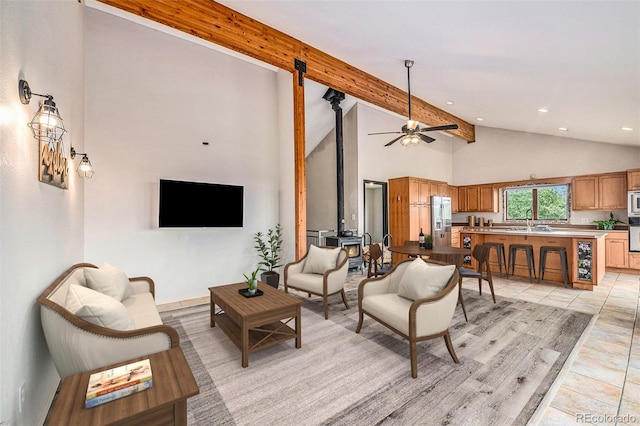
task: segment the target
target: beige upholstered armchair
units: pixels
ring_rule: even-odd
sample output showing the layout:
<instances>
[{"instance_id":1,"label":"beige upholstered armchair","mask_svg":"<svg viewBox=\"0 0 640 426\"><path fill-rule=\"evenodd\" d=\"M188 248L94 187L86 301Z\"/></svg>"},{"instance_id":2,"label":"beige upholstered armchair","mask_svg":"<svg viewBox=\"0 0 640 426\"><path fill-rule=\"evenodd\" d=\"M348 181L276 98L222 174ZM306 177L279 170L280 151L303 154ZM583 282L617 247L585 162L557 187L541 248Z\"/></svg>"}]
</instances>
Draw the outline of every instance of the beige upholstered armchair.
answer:
<instances>
[{"instance_id":1,"label":"beige upholstered armchair","mask_svg":"<svg viewBox=\"0 0 640 426\"><path fill-rule=\"evenodd\" d=\"M364 280L359 284L358 293L359 321L355 332L359 333L363 325L364 313L409 341L410 348L411 373L413 378L417 378L417 361L416 346L417 342L438 337L444 337L447 348L455 363L459 363L453 347L448 329L458 301L458 273L455 266L433 261L427 261L418 258L406 260L397 264L393 269L383 276Z\"/></svg>"},{"instance_id":2,"label":"beige upholstered armchair","mask_svg":"<svg viewBox=\"0 0 640 426\"><path fill-rule=\"evenodd\" d=\"M348 253L346 249L338 247L320 247L311 245L306 255L299 261L287 264L284 271L284 288L286 293L291 288L323 297L325 319L328 319L328 296L340 293L347 309L349 308L344 291L344 286L348 271Z\"/></svg>"}]
</instances>

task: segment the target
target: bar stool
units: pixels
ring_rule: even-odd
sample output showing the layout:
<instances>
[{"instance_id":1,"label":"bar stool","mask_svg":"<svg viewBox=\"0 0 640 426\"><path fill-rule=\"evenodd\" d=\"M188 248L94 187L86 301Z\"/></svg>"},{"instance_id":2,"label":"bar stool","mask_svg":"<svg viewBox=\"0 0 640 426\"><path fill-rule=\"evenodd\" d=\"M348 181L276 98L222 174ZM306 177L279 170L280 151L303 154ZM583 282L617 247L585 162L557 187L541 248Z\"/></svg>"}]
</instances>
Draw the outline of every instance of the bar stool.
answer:
<instances>
[{"instance_id":1,"label":"bar stool","mask_svg":"<svg viewBox=\"0 0 640 426\"><path fill-rule=\"evenodd\" d=\"M502 266L504 263L505 269L505 273L507 273L507 267L508 265L506 261L505 254L504 244L497 242L487 242L483 245L489 246L489 252L492 247L496 250L497 259L499 270L500 277L502 277Z\"/></svg>"},{"instance_id":2,"label":"bar stool","mask_svg":"<svg viewBox=\"0 0 640 426\"><path fill-rule=\"evenodd\" d=\"M538 283L544 279L544 275L546 264L546 259L547 253L558 253L560 260L561 265L561 269L563 276L563 281L564 287L567 287L569 282L568 273L568 264L566 248L557 246L540 246L540 254L538 279ZM553 268L547 268L551 270ZM556 270L555 268L552 270Z\"/></svg>"},{"instance_id":3,"label":"bar stool","mask_svg":"<svg viewBox=\"0 0 640 426\"><path fill-rule=\"evenodd\" d=\"M525 252L530 282L532 282L531 274L533 269L534 278L536 278L536 273L535 268L533 246L529 244L510 244L509 247L508 264L507 269L507 279L509 275L509 267L511 267L511 275L514 275L516 263L517 252L521 250Z\"/></svg>"}]
</instances>

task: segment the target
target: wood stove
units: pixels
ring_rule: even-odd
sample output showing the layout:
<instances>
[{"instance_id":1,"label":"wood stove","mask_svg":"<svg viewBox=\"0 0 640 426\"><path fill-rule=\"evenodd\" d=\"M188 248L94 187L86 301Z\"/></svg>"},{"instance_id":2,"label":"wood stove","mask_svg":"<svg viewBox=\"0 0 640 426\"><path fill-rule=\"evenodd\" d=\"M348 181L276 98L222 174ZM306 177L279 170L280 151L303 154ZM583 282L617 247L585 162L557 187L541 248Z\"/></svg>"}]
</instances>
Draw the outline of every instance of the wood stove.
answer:
<instances>
[{"instance_id":1,"label":"wood stove","mask_svg":"<svg viewBox=\"0 0 640 426\"><path fill-rule=\"evenodd\" d=\"M349 264L349 269L360 269L362 266L362 237L360 236L343 237L339 236L327 236L324 243L328 246L345 248L348 252Z\"/></svg>"}]
</instances>

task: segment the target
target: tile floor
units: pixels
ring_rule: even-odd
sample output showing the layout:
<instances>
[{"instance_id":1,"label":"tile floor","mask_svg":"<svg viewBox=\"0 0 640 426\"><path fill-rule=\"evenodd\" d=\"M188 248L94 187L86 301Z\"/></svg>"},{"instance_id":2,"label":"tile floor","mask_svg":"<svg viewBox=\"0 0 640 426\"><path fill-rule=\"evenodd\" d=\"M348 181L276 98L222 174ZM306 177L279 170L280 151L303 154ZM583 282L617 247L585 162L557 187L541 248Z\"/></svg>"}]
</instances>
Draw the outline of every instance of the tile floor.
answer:
<instances>
[{"instance_id":1,"label":"tile floor","mask_svg":"<svg viewBox=\"0 0 640 426\"><path fill-rule=\"evenodd\" d=\"M548 394L542 404L547 408L531 421L538 425L598 424L607 425L640 425L640 312L639 308L640 284L640 275L607 272L601 284L592 291L575 290L563 288L561 283L529 283L529 279L493 277L496 295L518 299L596 314L594 321L578 351L568 361L562 376ZM170 310L209 302L209 296L159 306L161 311ZM463 288L478 291L477 280L464 279ZM363 276L358 272L351 274L349 287L355 287ZM489 291L485 283L482 290Z\"/></svg>"},{"instance_id":2,"label":"tile floor","mask_svg":"<svg viewBox=\"0 0 640 426\"><path fill-rule=\"evenodd\" d=\"M547 407L534 422L539 425L563 425L580 423L613 425L640 424L640 313L638 307L640 291L640 275L607 272L601 284L592 291L566 289L560 284L547 282L530 284L528 279L518 278L494 278L494 287L497 295L596 314L594 321L577 353L568 362L562 378L551 391L544 402ZM477 280L464 279L463 288L477 291ZM483 290L488 291L485 284Z\"/></svg>"}]
</instances>

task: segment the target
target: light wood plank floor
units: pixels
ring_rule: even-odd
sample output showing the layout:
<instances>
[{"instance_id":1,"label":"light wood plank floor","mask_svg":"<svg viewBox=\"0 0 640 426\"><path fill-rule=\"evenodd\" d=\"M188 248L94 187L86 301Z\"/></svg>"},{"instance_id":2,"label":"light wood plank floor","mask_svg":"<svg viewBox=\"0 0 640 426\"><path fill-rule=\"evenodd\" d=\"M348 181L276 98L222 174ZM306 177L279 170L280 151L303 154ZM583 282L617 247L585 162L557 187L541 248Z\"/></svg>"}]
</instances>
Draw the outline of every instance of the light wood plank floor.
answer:
<instances>
[{"instance_id":1,"label":"light wood plank floor","mask_svg":"<svg viewBox=\"0 0 640 426\"><path fill-rule=\"evenodd\" d=\"M640 424L640 312L639 307L640 275L623 274L608 272L600 285L593 291L566 289L559 283L544 282L537 284L522 278L500 278L495 273L494 284L496 295L596 314L595 322L574 359L570 360L566 372L551 390L543 402L545 409L531 422L540 425L594 424L621 425ZM161 312L208 302L209 296L159 305ZM351 272L346 288L355 288L364 276L359 272ZM465 279L462 288L478 291L477 280ZM483 293L490 297L488 285L484 282Z\"/></svg>"}]
</instances>

